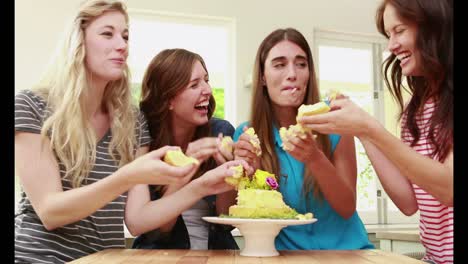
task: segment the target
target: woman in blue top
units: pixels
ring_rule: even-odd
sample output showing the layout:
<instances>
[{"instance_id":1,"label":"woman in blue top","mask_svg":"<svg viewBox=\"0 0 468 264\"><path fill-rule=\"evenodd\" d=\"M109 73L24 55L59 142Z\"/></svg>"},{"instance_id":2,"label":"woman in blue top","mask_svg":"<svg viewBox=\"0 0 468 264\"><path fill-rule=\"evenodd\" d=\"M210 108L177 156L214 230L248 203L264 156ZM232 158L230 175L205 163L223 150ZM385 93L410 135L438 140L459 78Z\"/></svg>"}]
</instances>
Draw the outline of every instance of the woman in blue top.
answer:
<instances>
[{"instance_id":1,"label":"woman in blue top","mask_svg":"<svg viewBox=\"0 0 468 264\"><path fill-rule=\"evenodd\" d=\"M367 233L356 211L356 187L357 173L354 140L352 136L327 135L319 134L315 136L309 133L305 139L298 138L289 138L288 152L282 148L283 143L279 135L279 128L296 124L296 116L300 104L311 104L319 102L319 92L310 48L304 36L294 28L275 30L263 40L258 50L254 67L252 109L249 125L255 129L260 141L262 154L256 157L254 147L249 142L249 135L245 133L247 122L240 125L234 133L235 149L235 159L243 159L254 167L274 173L279 180L281 192L286 203L301 213L313 212L318 221L313 224L285 227L274 241L278 250L341 249L360 249L375 248L368 239Z\"/></svg>"}]
</instances>

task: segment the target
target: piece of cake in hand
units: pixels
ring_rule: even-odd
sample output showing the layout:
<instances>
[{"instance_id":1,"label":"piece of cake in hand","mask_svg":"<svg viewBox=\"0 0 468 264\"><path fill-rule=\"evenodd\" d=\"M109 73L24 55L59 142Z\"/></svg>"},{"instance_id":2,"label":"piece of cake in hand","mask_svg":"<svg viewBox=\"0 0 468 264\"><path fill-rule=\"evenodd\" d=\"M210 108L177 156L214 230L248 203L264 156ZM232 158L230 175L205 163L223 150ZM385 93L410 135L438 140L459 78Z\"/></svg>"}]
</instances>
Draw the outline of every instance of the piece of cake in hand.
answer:
<instances>
[{"instance_id":1,"label":"piece of cake in hand","mask_svg":"<svg viewBox=\"0 0 468 264\"><path fill-rule=\"evenodd\" d=\"M224 136L221 141L221 148L225 150L230 153L234 152L233 151L233 141L231 137L229 136Z\"/></svg>"},{"instance_id":2,"label":"piece of cake in hand","mask_svg":"<svg viewBox=\"0 0 468 264\"><path fill-rule=\"evenodd\" d=\"M304 104L299 107L298 112L296 119L297 121L300 117L305 116L309 116L324 113L329 112L331 108L324 102L320 102L310 105L304 105Z\"/></svg>"},{"instance_id":3,"label":"piece of cake in hand","mask_svg":"<svg viewBox=\"0 0 468 264\"><path fill-rule=\"evenodd\" d=\"M255 149L255 153L258 157L259 156L263 153L262 152L259 139L257 133L256 135L255 131L253 127L250 127L244 132L250 136L250 142L253 146Z\"/></svg>"},{"instance_id":4,"label":"piece of cake in hand","mask_svg":"<svg viewBox=\"0 0 468 264\"><path fill-rule=\"evenodd\" d=\"M229 184L235 186L237 190L237 188L241 179L244 175L244 169L242 165L236 165L238 166L233 166L229 168L229 169L234 171L233 175L225 178L225 181Z\"/></svg>"},{"instance_id":5,"label":"piece of cake in hand","mask_svg":"<svg viewBox=\"0 0 468 264\"><path fill-rule=\"evenodd\" d=\"M290 145L286 142L288 142L290 137L298 137L304 140L307 136L307 132L305 128L300 124L296 124L294 125L290 125L288 129L284 128L286 127L281 127L279 131L280 137L283 143L282 148L285 150L291 150L291 148L287 147Z\"/></svg>"},{"instance_id":6,"label":"piece of cake in hand","mask_svg":"<svg viewBox=\"0 0 468 264\"><path fill-rule=\"evenodd\" d=\"M181 167L179 166L184 166L193 163L195 164L199 164L199 162L196 158L186 156L180 149L176 150L168 150L165 155L163 159L163 161L171 165Z\"/></svg>"}]
</instances>

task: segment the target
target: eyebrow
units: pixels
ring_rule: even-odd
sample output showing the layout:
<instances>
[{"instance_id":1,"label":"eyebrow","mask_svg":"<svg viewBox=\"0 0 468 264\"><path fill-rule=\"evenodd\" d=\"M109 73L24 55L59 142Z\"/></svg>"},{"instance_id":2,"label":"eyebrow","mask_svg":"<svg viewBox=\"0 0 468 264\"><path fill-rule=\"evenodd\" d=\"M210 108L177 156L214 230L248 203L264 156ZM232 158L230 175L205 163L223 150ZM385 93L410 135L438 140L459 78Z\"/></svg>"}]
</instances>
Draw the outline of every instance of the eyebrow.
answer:
<instances>
[{"instance_id":1,"label":"eyebrow","mask_svg":"<svg viewBox=\"0 0 468 264\"><path fill-rule=\"evenodd\" d=\"M401 26L405 26L405 24L404 23L400 23L398 24L397 24L390 28L391 29L387 29L386 28L385 33L387 33L387 36L389 34L389 30L393 30L398 27Z\"/></svg>"},{"instance_id":2,"label":"eyebrow","mask_svg":"<svg viewBox=\"0 0 468 264\"><path fill-rule=\"evenodd\" d=\"M284 56L278 56L280 57L276 57L271 60L273 62L277 61L281 61L286 60L286 57ZM295 59L300 59L307 60L307 57L306 57L302 55L297 55L296 54Z\"/></svg>"},{"instance_id":3,"label":"eyebrow","mask_svg":"<svg viewBox=\"0 0 468 264\"><path fill-rule=\"evenodd\" d=\"M115 27L111 25L106 25L101 28L105 29L103 28L108 28L112 30L115 30ZM128 28L125 28L123 31L123 33L128 33L129 32Z\"/></svg>"},{"instance_id":4,"label":"eyebrow","mask_svg":"<svg viewBox=\"0 0 468 264\"><path fill-rule=\"evenodd\" d=\"M198 81L202 78L196 78L192 80L191 79L189 83L196 82L194 81ZM204 77L208 77L208 74L207 74L205 75L204 76Z\"/></svg>"}]
</instances>

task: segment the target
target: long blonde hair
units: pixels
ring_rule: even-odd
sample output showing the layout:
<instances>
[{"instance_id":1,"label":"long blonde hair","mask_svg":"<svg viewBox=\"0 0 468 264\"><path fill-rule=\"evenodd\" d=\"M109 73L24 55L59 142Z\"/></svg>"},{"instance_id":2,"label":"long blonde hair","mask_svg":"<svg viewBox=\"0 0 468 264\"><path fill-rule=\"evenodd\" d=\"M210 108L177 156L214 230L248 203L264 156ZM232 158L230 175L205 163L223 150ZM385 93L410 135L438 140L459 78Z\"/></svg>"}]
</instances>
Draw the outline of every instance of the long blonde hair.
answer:
<instances>
[{"instance_id":1,"label":"long blonde hair","mask_svg":"<svg viewBox=\"0 0 468 264\"><path fill-rule=\"evenodd\" d=\"M119 1L99 0L85 1L80 8L78 14L73 21L71 30L64 39L61 48L55 56L38 85L32 89L47 100L47 106L52 113L45 121L40 134L44 137L50 137L51 147L58 159L65 167L65 173L63 177L71 180L73 188L80 187L95 163L96 155L97 136L87 117L86 103L90 100L90 91L91 87L89 84L90 74L85 65L86 48L84 44L84 31L94 19L109 11L118 11L122 13L128 24L128 16L125 4ZM136 142L135 133L135 127L130 125L136 122L136 108L132 106L129 84L129 73L128 66L125 66L122 78L108 83L103 94L103 104L110 114L112 137L108 150L112 158L116 161L120 160L119 167L129 162L134 158Z\"/></svg>"},{"instance_id":2,"label":"long blonde hair","mask_svg":"<svg viewBox=\"0 0 468 264\"><path fill-rule=\"evenodd\" d=\"M278 29L271 33L263 40L258 49L254 66L253 75L253 92L251 109L250 124L255 130L259 137L262 148L261 165L263 169L271 172L280 178L280 166L278 158L275 152L274 143L273 126L278 126L278 121L272 108L272 102L269 96L266 88L262 81L262 77L264 73L266 59L271 49L278 43L284 40L291 41L300 47L306 53L308 62L309 72L309 79L306 94L302 103L307 104L317 103L320 99L320 95L315 73L311 50L304 36L298 31L292 28ZM319 187L315 182L313 175L306 169L304 175L303 195L307 196L313 186L315 197L321 197L321 193ZM318 134L317 141L318 144L328 158L330 159L331 155L330 150L330 141L327 135L322 134Z\"/></svg>"}]
</instances>

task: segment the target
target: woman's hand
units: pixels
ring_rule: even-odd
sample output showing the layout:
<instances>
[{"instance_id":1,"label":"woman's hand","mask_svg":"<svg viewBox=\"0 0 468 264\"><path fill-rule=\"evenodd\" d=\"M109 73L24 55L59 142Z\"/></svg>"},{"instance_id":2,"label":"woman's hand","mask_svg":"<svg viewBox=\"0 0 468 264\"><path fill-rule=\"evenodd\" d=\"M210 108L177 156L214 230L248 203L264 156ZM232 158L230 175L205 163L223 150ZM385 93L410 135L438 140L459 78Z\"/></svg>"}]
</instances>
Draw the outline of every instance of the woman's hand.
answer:
<instances>
[{"instance_id":1,"label":"woman's hand","mask_svg":"<svg viewBox=\"0 0 468 264\"><path fill-rule=\"evenodd\" d=\"M183 185L188 182L197 170L199 165L192 164L181 167L172 166L162 160L168 150L180 149L178 147L168 146L163 147L145 154L139 157L132 162L122 167L122 170L129 174L128 180L136 184L166 185Z\"/></svg>"},{"instance_id":2,"label":"woman's hand","mask_svg":"<svg viewBox=\"0 0 468 264\"><path fill-rule=\"evenodd\" d=\"M311 133L312 132L307 132L304 138L292 136L286 136L286 140L283 141L283 145L284 145L287 152L291 154L295 159L304 163L308 163L306 162L318 154L322 152L319 148L315 140L316 136Z\"/></svg>"},{"instance_id":3,"label":"woman's hand","mask_svg":"<svg viewBox=\"0 0 468 264\"><path fill-rule=\"evenodd\" d=\"M189 143L186 150L185 154L194 158L198 160L202 163L212 156L214 156L219 153L218 145L219 147L219 142L218 138L214 137L206 137L199 139Z\"/></svg>"},{"instance_id":4,"label":"woman's hand","mask_svg":"<svg viewBox=\"0 0 468 264\"><path fill-rule=\"evenodd\" d=\"M237 160L243 160L247 162L251 167L252 169L248 171L247 175L251 175L256 169L260 168L260 158L256 155L256 151L254 147L250 142L250 135L246 134L245 132L248 128L247 126L243 128L244 132L241 136L240 136L238 140L234 145L234 159Z\"/></svg>"},{"instance_id":5,"label":"woman's hand","mask_svg":"<svg viewBox=\"0 0 468 264\"><path fill-rule=\"evenodd\" d=\"M229 145L225 147L222 146L223 134L219 132L217 140L218 146L218 153L215 153L213 156L217 163L217 165L220 165L226 162L234 159L233 149L234 147L232 141L228 143Z\"/></svg>"},{"instance_id":6,"label":"woman's hand","mask_svg":"<svg viewBox=\"0 0 468 264\"><path fill-rule=\"evenodd\" d=\"M349 99L347 98L340 98L331 101L330 106L332 110L327 113L302 117L298 120L303 126L323 134L330 134L351 135L359 137L367 135L369 128L376 120L365 111Z\"/></svg>"},{"instance_id":7,"label":"woman's hand","mask_svg":"<svg viewBox=\"0 0 468 264\"><path fill-rule=\"evenodd\" d=\"M209 195L224 193L225 192L233 189L233 186L225 182L225 178L233 175L234 171L229 168L235 166L242 165L246 171L251 169L248 164L248 163L243 160L234 160L225 163L213 169L206 172L201 176L190 183L197 184L196 192L200 192L201 197Z\"/></svg>"}]
</instances>

